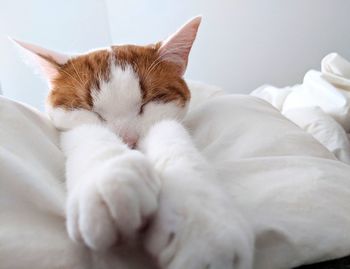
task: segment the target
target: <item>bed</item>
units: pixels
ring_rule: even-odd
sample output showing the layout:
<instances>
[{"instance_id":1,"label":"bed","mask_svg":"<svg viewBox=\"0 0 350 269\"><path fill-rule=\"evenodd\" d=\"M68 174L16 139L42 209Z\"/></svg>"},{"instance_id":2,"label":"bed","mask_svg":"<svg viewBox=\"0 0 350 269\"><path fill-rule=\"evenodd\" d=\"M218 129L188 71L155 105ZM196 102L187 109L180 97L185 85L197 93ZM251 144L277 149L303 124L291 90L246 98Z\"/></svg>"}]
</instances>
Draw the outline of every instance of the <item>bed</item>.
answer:
<instances>
[{"instance_id":1,"label":"bed","mask_svg":"<svg viewBox=\"0 0 350 269\"><path fill-rule=\"evenodd\" d=\"M250 222L255 235L255 269L291 268L306 264L344 257L350 254L350 166L342 161L310 134L282 115L280 111L268 102L255 96L239 95L230 95L217 88L198 83L191 83L192 101L189 114L185 122L196 144L206 158L217 167L220 174L221 169L230 169L237 183L233 186L226 181L221 181L234 195L235 202ZM75 244L67 238L64 223L65 188L64 183L64 157L59 148L59 133L44 114L24 104L0 97L0 254L0 264L2 269L23 268L49 269L62 268L93 268L94 260L107 257L98 257L85 248ZM118 268L146 268L153 268L143 253L122 253ZM347 268L348 260L344 260L310 266L303 268Z\"/></svg>"}]
</instances>

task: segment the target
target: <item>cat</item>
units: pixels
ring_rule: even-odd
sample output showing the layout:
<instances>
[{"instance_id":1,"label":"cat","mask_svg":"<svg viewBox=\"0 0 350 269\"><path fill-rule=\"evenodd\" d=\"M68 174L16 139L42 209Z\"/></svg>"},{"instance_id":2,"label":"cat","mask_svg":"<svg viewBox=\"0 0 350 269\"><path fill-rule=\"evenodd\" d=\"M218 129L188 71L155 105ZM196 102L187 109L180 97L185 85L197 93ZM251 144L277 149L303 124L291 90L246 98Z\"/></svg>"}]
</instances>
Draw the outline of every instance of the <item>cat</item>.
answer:
<instances>
[{"instance_id":1,"label":"cat","mask_svg":"<svg viewBox=\"0 0 350 269\"><path fill-rule=\"evenodd\" d=\"M240 230L246 223L233 209L228 213L225 206L227 202L215 184L215 173L194 146L188 133L181 123L186 114L190 99L190 91L183 77L187 66L189 55L202 18L196 17L188 22L166 40L158 43L145 46L127 45L113 46L79 55L70 56L55 52L27 43L15 41L25 50L25 54L38 66L49 83L50 91L47 101L47 111L54 125L62 131L61 146L66 158L66 181L67 189L66 226L70 238L98 252L105 251L115 245L138 240L138 232L149 225L144 242L147 251L155 257L161 268L191 269L198 268L252 268L252 239ZM217 222L224 218L226 222Z\"/></svg>"}]
</instances>

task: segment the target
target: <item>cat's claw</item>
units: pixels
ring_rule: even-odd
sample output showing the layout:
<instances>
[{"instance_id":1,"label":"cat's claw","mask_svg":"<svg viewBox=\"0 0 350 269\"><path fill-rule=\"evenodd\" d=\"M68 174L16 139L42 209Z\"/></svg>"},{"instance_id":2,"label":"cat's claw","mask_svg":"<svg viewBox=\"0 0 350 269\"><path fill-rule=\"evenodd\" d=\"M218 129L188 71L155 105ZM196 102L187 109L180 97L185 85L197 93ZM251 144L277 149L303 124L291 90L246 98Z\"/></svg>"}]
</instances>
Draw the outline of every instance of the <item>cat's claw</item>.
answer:
<instances>
[{"instance_id":1,"label":"cat's claw","mask_svg":"<svg viewBox=\"0 0 350 269\"><path fill-rule=\"evenodd\" d=\"M124 240L129 240L135 237L138 231L155 211L157 208L157 202L160 185L158 180L152 168L145 157L140 152L134 151L130 151L119 157L117 162L106 162L105 166L91 172L87 172L85 180L71 192L68 198L67 211L67 229L70 237L74 240L83 243L92 249L97 250L103 250L115 244Z\"/></svg>"},{"instance_id":2,"label":"cat's claw","mask_svg":"<svg viewBox=\"0 0 350 269\"><path fill-rule=\"evenodd\" d=\"M168 269L251 269L253 258L253 240L248 228L242 226L243 222L238 218L235 224L223 216L219 219L213 218L216 213L212 212L201 216L194 211L190 216L185 212L169 212L165 213L160 211L157 215L151 231L150 236L146 244L147 249L157 258L161 268Z\"/></svg>"}]
</instances>

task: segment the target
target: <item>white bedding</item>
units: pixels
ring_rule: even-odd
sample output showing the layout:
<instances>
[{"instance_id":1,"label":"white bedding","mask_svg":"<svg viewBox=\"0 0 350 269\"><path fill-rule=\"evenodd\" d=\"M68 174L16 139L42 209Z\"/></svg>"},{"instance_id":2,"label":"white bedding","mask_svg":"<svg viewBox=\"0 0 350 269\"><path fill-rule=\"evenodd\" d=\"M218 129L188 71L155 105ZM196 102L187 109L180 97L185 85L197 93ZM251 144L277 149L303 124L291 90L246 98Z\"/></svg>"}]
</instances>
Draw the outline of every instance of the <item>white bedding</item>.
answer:
<instances>
[{"instance_id":1,"label":"white bedding","mask_svg":"<svg viewBox=\"0 0 350 269\"><path fill-rule=\"evenodd\" d=\"M350 166L336 160L333 154L310 135L285 118L279 111L268 103L256 97L236 95L226 95L216 89L214 94L197 93L204 87L197 86L193 91L195 102L185 122L202 154L215 166L221 179L221 183L232 195L232 205L239 209L248 221L255 236L255 269L289 268L306 263L340 257L350 254ZM95 258L107 258L93 255L86 249L71 242L66 235L64 224L64 206L65 198L63 169L64 159L58 147L58 133L44 115L24 105L0 97L0 269L34 268L38 269L73 268L93 268ZM130 253L118 264L117 268L151 268L141 255ZM140 261L138 266L134 260Z\"/></svg>"},{"instance_id":2,"label":"white bedding","mask_svg":"<svg viewBox=\"0 0 350 269\"><path fill-rule=\"evenodd\" d=\"M251 95L264 99L281 111L284 115L313 136L336 156L340 160L350 165L350 143L349 139L350 125L350 62L339 55L335 53L331 53L322 60L321 67L321 71L310 70L306 73L302 84L283 88L278 88L267 85L261 87L252 92Z\"/></svg>"}]
</instances>

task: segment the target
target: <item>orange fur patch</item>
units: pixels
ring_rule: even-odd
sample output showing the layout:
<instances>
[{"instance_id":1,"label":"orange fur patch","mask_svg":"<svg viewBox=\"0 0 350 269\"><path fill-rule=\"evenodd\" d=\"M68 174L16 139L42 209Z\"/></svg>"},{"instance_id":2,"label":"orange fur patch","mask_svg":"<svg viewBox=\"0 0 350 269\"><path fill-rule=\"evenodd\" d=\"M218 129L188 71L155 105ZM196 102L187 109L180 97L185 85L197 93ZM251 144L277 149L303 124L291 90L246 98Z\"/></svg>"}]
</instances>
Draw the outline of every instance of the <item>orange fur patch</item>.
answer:
<instances>
[{"instance_id":1,"label":"orange fur patch","mask_svg":"<svg viewBox=\"0 0 350 269\"><path fill-rule=\"evenodd\" d=\"M109 81L110 71L110 64L117 64L122 67L128 64L133 67L140 80L140 86L142 93L142 103L143 105L151 101L167 102L174 101L183 106L190 98L190 92L185 82L180 75L179 67L175 64L167 61L163 61L159 56L158 50L160 46L160 42L154 45L144 46L125 45L121 46L114 46L109 50L101 50L78 56L73 58L63 65L56 64L58 71L58 75L52 82L52 87L48 99L49 104L54 107L62 107L66 109L74 109L79 108L92 110L93 102L91 92L92 89L99 89L99 84L101 80Z\"/></svg>"}]
</instances>

